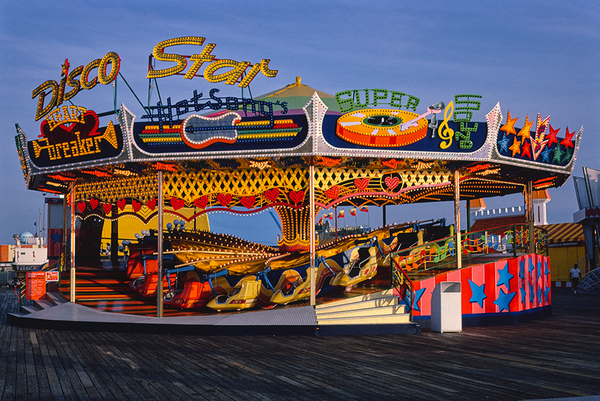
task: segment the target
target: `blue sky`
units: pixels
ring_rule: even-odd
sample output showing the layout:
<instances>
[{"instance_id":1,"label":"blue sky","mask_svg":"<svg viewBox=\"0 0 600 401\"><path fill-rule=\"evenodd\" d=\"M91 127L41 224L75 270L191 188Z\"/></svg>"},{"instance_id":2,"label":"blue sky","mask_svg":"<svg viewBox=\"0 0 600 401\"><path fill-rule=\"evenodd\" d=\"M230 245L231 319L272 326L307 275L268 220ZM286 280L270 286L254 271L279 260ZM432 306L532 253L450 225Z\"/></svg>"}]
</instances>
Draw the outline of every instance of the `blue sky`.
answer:
<instances>
[{"instance_id":1,"label":"blue sky","mask_svg":"<svg viewBox=\"0 0 600 401\"><path fill-rule=\"evenodd\" d=\"M479 122L497 102L522 124L526 116L551 116L550 122L563 136L567 125L571 131L585 126L574 174L581 177L581 166L600 168L597 155L599 119L595 112L600 104L598 67L600 63L600 5L587 1L367 1L224 1L68 1L32 1L0 1L0 178L0 243L9 243L14 233L34 230L43 195L26 189L14 144L15 122L33 139L39 134L39 122L34 121L37 99L31 99L32 90L47 80L60 80L61 65L67 57L72 66L84 65L114 50L121 57L121 72L139 97L146 101L148 84L145 80L148 57L157 42L183 36L200 36L217 45L213 53L218 57L254 62L271 58L270 68L279 70L276 78L257 77L250 87L255 96L293 83L297 75L308 85L331 94L351 88L382 88L401 91L420 97L422 105L451 100L455 94L469 93L482 95L482 111L474 117ZM277 226L267 213L241 221L214 215L213 228L220 231L243 230L237 234L274 244ZM177 99L188 98L193 89L221 88L221 95L239 95L239 90L222 84L213 85L199 78L189 81L176 76L159 80L160 94ZM447 217L452 220L452 203L398 206L388 209L388 222ZM552 200L548 205L548 218L551 223L571 221L577 207L571 179L561 188L549 190ZM73 103L101 112L112 109L112 87L100 85L92 90L79 92ZM124 84L118 83L118 99L139 115L142 110ZM512 206L524 203L520 195L486 200L488 207ZM381 224L381 213L372 207L368 220L372 227ZM359 215L358 224L367 224L367 215ZM261 226L261 236L255 235L257 225Z\"/></svg>"}]
</instances>

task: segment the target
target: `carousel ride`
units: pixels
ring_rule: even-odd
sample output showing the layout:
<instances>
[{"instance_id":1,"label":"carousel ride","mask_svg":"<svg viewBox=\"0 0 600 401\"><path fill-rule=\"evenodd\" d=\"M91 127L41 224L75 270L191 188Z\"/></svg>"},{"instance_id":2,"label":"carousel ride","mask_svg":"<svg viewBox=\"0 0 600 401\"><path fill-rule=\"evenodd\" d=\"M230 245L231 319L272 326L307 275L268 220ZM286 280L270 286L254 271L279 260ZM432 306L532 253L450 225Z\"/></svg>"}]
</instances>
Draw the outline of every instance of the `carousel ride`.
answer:
<instances>
[{"instance_id":1,"label":"carousel ride","mask_svg":"<svg viewBox=\"0 0 600 401\"><path fill-rule=\"evenodd\" d=\"M16 142L28 189L64 195L72 210L71 222L98 219L110 222L129 215L156 226L154 233L132 244L127 270L133 289L142 296L154 297L175 308L198 308L206 306L217 311L238 310L256 307L269 308L314 298L326 286L349 288L373 279L390 265L389 255L399 248L415 245L402 240L402 234L415 234L422 229L413 223L383 228L320 245L315 234L315 217L319 211L342 206L362 207L463 200L520 193L562 185L572 173L582 132L555 129L548 118L526 116L520 129L509 111L505 117L499 103L485 114L484 121L473 121L481 106L481 95L461 94L424 106L416 96L385 89L344 90L333 96L302 84L299 77L295 83L257 98L218 96L219 88L209 89L207 97L195 89L191 97L145 107L137 116L123 104L105 127L99 125L99 114L80 106L61 106L62 99L54 93L61 86L46 85L54 95L45 105L43 88L33 91L40 98L36 118L41 120L41 138L30 140L18 124ZM167 213L189 223L208 213L221 212L242 215L274 210L282 224L277 248L226 235L192 230L164 230L162 216ZM277 75L264 60L235 77L236 65L220 64L201 74L189 71L190 77L204 76L208 81L245 86L261 71L267 77ZM99 82L106 85L117 78L120 59L109 52L100 62ZM157 70L151 62L149 80L179 74L186 68ZM155 47L154 60L164 61L163 47L190 43L187 37ZM70 269L74 275L76 250L80 242L71 232ZM214 74L219 68L234 68L228 73ZM88 75L79 73L85 85L90 86ZM449 230L431 240L453 235Z\"/></svg>"}]
</instances>

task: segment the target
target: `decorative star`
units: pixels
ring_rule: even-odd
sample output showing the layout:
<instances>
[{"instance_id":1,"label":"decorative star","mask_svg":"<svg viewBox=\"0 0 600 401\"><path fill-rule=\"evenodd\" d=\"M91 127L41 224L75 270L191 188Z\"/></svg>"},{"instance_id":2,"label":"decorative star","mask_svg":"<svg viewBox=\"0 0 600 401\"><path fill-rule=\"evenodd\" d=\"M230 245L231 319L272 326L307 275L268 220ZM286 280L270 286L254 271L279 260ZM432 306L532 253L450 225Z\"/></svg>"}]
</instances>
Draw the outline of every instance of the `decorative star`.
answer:
<instances>
[{"instance_id":1,"label":"decorative star","mask_svg":"<svg viewBox=\"0 0 600 401\"><path fill-rule=\"evenodd\" d=\"M554 143L558 143L557 136L561 128L554 130L550 123L549 125L549 131L550 131L548 135L548 146L550 146Z\"/></svg>"},{"instance_id":2,"label":"decorative star","mask_svg":"<svg viewBox=\"0 0 600 401\"><path fill-rule=\"evenodd\" d=\"M503 285L505 285L506 289L510 292L510 280L515 276L509 273L509 268L508 263L506 263L504 268L502 269L498 269L499 277L499 279L497 283L497 287Z\"/></svg>"},{"instance_id":3,"label":"decorative star","mask_svg":"<svg viewBox=\"0 0 600 401\"><path fill-rule=\"evenodd\" d=\"M499 308L501 313L504 310L510 312L510 307L509 305L512 300L516 294L516 292L509 293L505 293L502 289L500 289L500 293L498 297L493 303L497 305Z\"/></svg>"},{"instance_id":4,"label":"decorative star","mask_svg":"<svg viewBox=\"0 0 600 401\"><path fill-rule=\"evenodd\" d=\"M61 76L67 76L68 74L69 69L70 65L67 58L66 57L65 62L62 66L62 69Z\"/></svg>"},{"instance_id":5,"label":"decorative star","mask_svg":"<svg viewBox=\"0 0 600 401\"><path fill-rule=\"evenodd\" d=\"M562 159L563 153L561 149L560 144L558 144L554 150L554 155L552 159L552 162L556 162L559 165Z\"/></svg>"},{"instance_id":6,"label":"decorative star","mask_svg":"<svg viewBox=\"0 0 600 401\"><path fill-rule=\"evenodd\" d=\"M514 155L516 154L520 154L520 146L521 142L516 138L518 137L514 137L513 145L510 145L512 146L508 148L512 151L512 157L516 156Z\"/></svg>"},{"instance_id":7,"label":"decorative star","mask_svg":"<svg viewBox=\"0 0 600 401\"><path fill-rule=\"evenodd\" d=\"M505 152L508 153L508 145L510 142L508 138L507 137L506 133L503 133L503 135L502 139L499 140L498 143L500 146L500 148L501 152Z\"/></svg>"},{"instance_id":8,"label":"decorative star","mask_svg":"<svg viewBox=\"0 0 600 401\"><path fill-rule=\"evenodd\" d=\"M62 239L63 236L57 232L51 235L53 245L58 242L59 243Z\"/></svg>"},{"instance_id":9,"label":"decorative star","mask_svg":"<svg viewBox=\"0 0 600 401\"><path fill-rule=\"evenodd\" d=\"M522 145L523 145L522 150L521 157L523 158L528 155L529 159L532 159L531 154L531 144L527 144L525 139L524 138Z\"/></svg>"},{"instance_id":10,"label":"decorative star","mask_svg":"<svg viewBox=\"0 0 600 401\"><path fill-rule=\"evenodd\" d=\"M549 148L546 148L545 150L541 152L542 156L542 162L549 163L550 163L550 156L552 152L553 151Z\"/></svg>"},{"instance_id":11,"label":"decorative star","mask_svg":"<svg viewBox=\"0 0 600 401\"><path fill-rule=\"evenodd\" d=\"M535 266L531 258L528 257L529 264L529 268L528 270L530 274L535 268Z\"/></svg>"},{"instance_id":12,"label":"decorative star","mask_svg":"<svg viewBox=\"0 0 600 401\"><path fill-rule=\"evenodd\" d=\"M525 268L526 260L524 257L520 262L520 264L519 277L524 280L525 278L525 274L524 272Z\"/></svg>"},{"instance_id":13,"label":"decorative star","mask_svg":"<svg viewBox=\"0 0 600 401\"><path fill-rule=\"evenodd\" d=\"M570 161L573 155L573 150L569 148L567 148L567 149L564 156L562 160L562 164L566 164L569 160Z\"/></svg>"},{"instance_id":14,"label":"decorative star","mask_svg":"<svg viewBox=\"0 0 600 401\"><path fill-rule=\"evenodd\" d=\"M533 284L531 283L529 283L529 289L530 299L530 303L534 303L535 298L535 294Z\"/></svg>"},{"instance_id":15,"label":"decorative star","mask_svg":"<svg viewBox=\"0 0 600 401\"><path fill-rule=\"evenodd\" d=\"M540 279L542 275L541 260L538 260L537 265L538 279Z\"/></svg>"},{"instance_id":16,"label":"decorative star","mask_svg":"<svg viewBox=\"0 0 600 401\"><path fill-rule=\"evenodd\" d=\"M422 296L426 289L424 288L421 289L414 292L413 309L417 311L420 311L418 304Z\"/></svg>"},{"instance_id":17,"label":"decorative star","mask_svg":"<svg viewBox=\"0 0 600 401\"><path fill-rule=\"evenodd\" d=\"M564 145L567 147L565 148L574 147L572 140L572 138L575 134L577 132L569 132L569 130L567 126L566 131L565 137L560 143L560 145Z\"/></svg>"},{"instance_id":18,"label":"decorative star","mask_svg":"<svg viewBox=\"0 0 600 401\"><path fill-rule=\"evenodd\" d=\"M471 289L472 295L469 302L472 303L477 302L482 309L483 307L483 300L487 298L487 297L484 292L485 288L485 283L481 284L483 285L478 285L475 283L470 279L468 279L469 284Z\"/></svg>"},{"instance_id":19,"label":"decorative star","mask_svg":"<svg viewBox=\"0 0 600 401\"><path fill-rule=\"evenodd\" d=\"M549 116L542 120L540 115L538 112L537 123L536 134L536 138L539 138L539 140L543 140L547 130L549 123L550 116Z\"/></svg>"},{"instance_id":20,"label":"decorative star","mask_svg":"<svg viewBox=\"0 0 600 401\"><path fill-rule=\"evenodd\" d=\"M501 131L505 131L506 133L516 135L516 131L514 127L515 124L519 118L518 117L513 119L511 119L510 111L508 111L507 121L505 125L503 125L500 129Z\"/></svg>"},{"instance_id":21,"label":"decorative star","mask_svg":"<svg viewBox=\"0 0 600 401\"><path fill-rule=\"evenodd\" d=\"M544 262L544 270L546 277L546 279L549 274L550 274L550 270L548 268L548 264L546 260Z\"/></svg>"},{"instance_id":22,"label":"decorative star","mask_svg":"<svg viewBox=\"0 0 600 401\"><path fill-rule=\"evenodd\" d=\"M544 292L544 298L546 303L550 302L549 301L549 299L550 287L547 287Z\"/></svg>"},{"instance_id":23,"label":"decorative star","mask_svg":"<svg viewBox=\"0 0 600 401\"><path fill-rule=\"evenodd\" d=\"M530 138L530 131L534 121L530 121L528 120L528 116L527 114L525 124L522 129L521 129L517 135L518 136L522 137L523 139Z\"/></svg>"},{"instance_id":24,"label":"decorative star","mask_svg":"<svg viewBox=\"0 0 600 401\"><path fill-rule=\"evenodd\" d=\"M538 301L538 303L541 305L543 303L542 294L543 296L543 291L541 287L540 288L539 286L537 295Z\"/></svg>"},{"instance_id":25,"label":"decorative star","mask_svg":"<svg viewBox=\"0 0 600 401\"><path fill-rule=\"evenodd\" d=\"M521 302L524 306L525 305L526 295L526 293L525 286L523 286L519 289L521 293Z\"/></svg>"}]
</instances>

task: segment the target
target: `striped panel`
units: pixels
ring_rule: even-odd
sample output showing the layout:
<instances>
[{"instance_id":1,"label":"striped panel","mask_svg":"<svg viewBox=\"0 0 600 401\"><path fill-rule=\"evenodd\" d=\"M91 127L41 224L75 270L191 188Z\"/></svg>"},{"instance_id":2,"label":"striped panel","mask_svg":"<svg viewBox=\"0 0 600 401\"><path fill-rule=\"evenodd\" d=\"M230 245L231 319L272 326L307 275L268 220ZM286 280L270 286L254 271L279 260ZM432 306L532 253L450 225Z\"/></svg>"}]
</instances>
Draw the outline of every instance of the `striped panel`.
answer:
<instances>
[{"instance_id":1,"label":"striped panel","mask_svg":"<svg viewBox=\"0 0 600 401\"><path fill-rule=\"evenodd\" d=\"M583 229L581 224L571 223L561 223L557 224L553 224L542 226L544 228L548 230L548 240L549 244L556 244L570 242L579 242L584 241Z\"/></svg>"}]
</instances>

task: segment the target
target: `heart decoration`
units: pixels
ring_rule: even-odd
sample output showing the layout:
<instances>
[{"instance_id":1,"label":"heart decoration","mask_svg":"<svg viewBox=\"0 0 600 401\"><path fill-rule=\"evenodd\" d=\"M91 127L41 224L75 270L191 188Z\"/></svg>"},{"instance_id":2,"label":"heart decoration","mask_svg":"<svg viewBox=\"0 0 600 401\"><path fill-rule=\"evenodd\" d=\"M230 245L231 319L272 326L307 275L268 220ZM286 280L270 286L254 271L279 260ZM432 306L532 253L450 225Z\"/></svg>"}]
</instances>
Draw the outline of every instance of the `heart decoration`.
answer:
<instances>
[{"instance_id":1,"label":"heart decoration","mask_svg":"<svg viewBox=\"0 0 600 401\"><path fill-rule=\"evenodd\" d=\"M338 198L339 191L339 187L338 186L334 186L332 187L326 191L325 190L325 194L328 198L332 199L334 199Z\"/></svg>"},{"instance_id":2,"label":"heart decoration","mask_svg":"<svg viewBox=\"0 0 600 401\"><path fill-rule=\"evenodd\" d=\"M355 179L354 182L356 188L362 191L364 191L368 186L369 182L369 178L363 178L361 179Z\"/></svg>"},{"instance_id":3,"label":"heart decoration","mask_svg":"<svg viewBox=\"0 0 600 401\"><path fill-rule=\"evenodd\" d=\"M217 199L218 201L221 205L226 207L227 205L231 200L231 194L225 194L221 193L217 195Z\"/></svg>"},{"instance_id":4,"label":"heart decoration","mask_svg":"<svg viewBox=\"0 0 600 401\"><path fill-rule=\"evenodd\" d=\"M107 203L106 203L102 205L104 213L107 215L111 213L112 209L112 205Z\"/></svg>"},{"instance_id":5,"label":"heart decoration","mask_svg":"<svg viewBox=\"0 0 600 401\"><path fill-rule=\"evenodd\" d=\"M132 200L132 205L134 212L137 212L141 209L142 203L136 200Z\"/></svg>"},{"instance_id":6,"label":"heart decoration","mask_svg":"<svg viewBox=\"0 0 600 401\"><path fill-rule=\"evenodd\" d=\"M400 179L397 177L391 177L389 176L384 179L385 183L388 187L390 190L394 190L400 183Z\"/></svg>"},{"instance_id":7,"label":"heart decoration","mask_svg":"<svg viewBox=\"0 0 600 401\"><path fill-rule=\"evenodd\" d=\"M194 205L199 208L204 209L205 209L208 203L208 196L205 195L201 197L194 200Z\"/></svg>"},{"instance_id":8,"label":"heart decoration","mask_svg":"<svg viewBox=\"0 0 600 401\"><path fill-rule=\"evenodd\" d=\"M177 210L181 208L185 205L185 201L183 199L179 199L179 198L174 197L170 199L170 203L174 210Z\"/></svg>"},{"instance_id":9,"label":"heart decoration","mask_svg":"<svg viewBox=\"0 0 600 401\"><path fill-rule=\"evenodd\" d=\"M301 203L299 202L303 201L305 193L304 191L297 191L299 192L294 191L290 191L289 196L293 203L296 204Z\"/></svg>"},{"instance_id":10,"label":"heart decoration","mask_svg":"<svg viewBox=\"0 0 600 401\"><path fill-rule=\"evenodd\" d=\"M393 169L396 169L398 165L398 161L394 159L390 159L382 162L383 165Z\"/></svg>"},{"instance_id":11,"label":"heart decoration","mask_svg":"<svg viewBox=\"0 0 600 401\"><path fill-rule=\"evenodd\" d=\"M157 200L156 198L152 198L146 202L146 206L151 210L154 210L157 204Z\"/></svg>"},{"instance_id":12,"label":"heart decoration","mask_svg":"<svg viewBox=\"0 0 600 401\"><path fill-rule=\"evenodd\" d=\"M117 205L119 209L120 210L122 211L125 207L127 203L125 198L117 201Z\"/></svg>"},{"instance_id":13,"label":"heart decoration","mask_svg":"<svg viewBox=\"0 0 600 401\"><path fill-rule=\"evenodd\" d=\"M98 207L99 203L99 200L95 198L91 198L93 199L90 199L90 205L92 210L94 210Z\"/></svg>"},{"instance_id":14,"label":"heart decoration","mask_svg":"<svg viewBox=\"0 0 600 401\"><path fill-rule=\"evenodd\" d=\"M83 213L86 208L86 202L78 202L77 205L77 207L80 213Z\"/></svg>"},{"instance_id":15,"label":"heart decoration","mask_svg":"<svg viewBox=\"0 0 600 401\"><path fill-rule=\"evenodd\" d=\"M244 206L249 209L252 209L254 206L255 201L255 197L253 196L249 196L247 197L242 197L240 201L240 203Z\"/></svg>"},{"instance_id":16,"label":"heart decoration","mask_svg":"<svg viewBox=\"0 0 600 401\"><path fill-rule=\"evenodd\" d=\"M265 197L272 202L275 202L277 199L279 195L279 188L272 188L272 189L265 191Z\"/></svg>"}]
</instances>

